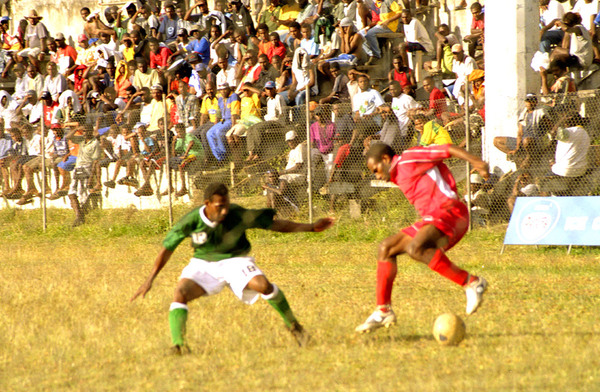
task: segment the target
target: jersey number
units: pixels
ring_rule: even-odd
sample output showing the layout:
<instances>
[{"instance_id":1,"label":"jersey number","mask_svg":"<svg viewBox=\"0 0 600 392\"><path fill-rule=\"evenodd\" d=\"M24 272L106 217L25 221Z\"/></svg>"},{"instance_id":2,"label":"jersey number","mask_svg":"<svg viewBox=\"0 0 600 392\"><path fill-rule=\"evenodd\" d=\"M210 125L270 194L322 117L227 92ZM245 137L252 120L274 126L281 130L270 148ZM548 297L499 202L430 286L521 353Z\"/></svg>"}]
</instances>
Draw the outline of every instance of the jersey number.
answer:
<instances>
[{"instance_id":1,"label":"jersey number","mask_svg":"<svg viewBox=\"0 0 600 392\"><path fill-rule=\"evenodd\" d=\"M252 265L248 265L247 268L248 272L245 269L241 271L243 272L245 276L248 276L248 273L252 273L253 272L257 270L256 266Z\"/></svg>"}]
</instances>

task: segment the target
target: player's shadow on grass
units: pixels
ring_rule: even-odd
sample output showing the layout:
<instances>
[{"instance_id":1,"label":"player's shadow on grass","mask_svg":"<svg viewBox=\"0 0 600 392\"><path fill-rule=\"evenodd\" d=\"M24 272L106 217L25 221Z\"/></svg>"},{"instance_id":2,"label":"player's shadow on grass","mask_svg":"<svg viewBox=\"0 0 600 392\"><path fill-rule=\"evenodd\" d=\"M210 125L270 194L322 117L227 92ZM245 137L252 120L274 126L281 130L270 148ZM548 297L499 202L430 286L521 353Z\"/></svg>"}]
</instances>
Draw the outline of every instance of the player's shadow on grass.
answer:
<instances>
[{"instance_id":1,"label":"player's shadow on grass","mask_svg":"<svg viewBox=\"0 0 600 392\"><path fill-rule=\"evenodd\" d=\"M434 339L432 335L428 334L411 334L407 335L397 334L390 332L387 334L383 331L379 332L376 332L360 336L364 338L363 339L373 343L380 342L408 342L429 341L433 341Z\"/></svg>"},{"instance_id":2,"label":"player's shadow on grass","mask_svg":"<svg viewBox=\"0 0 600 392\"><path fill-rule=\"evenodd\" d=\"M510 333L470 333L467 331L466 337L484 338L505 337L538 337L561 336L590 337L594 337L598 336L598 333L592 332L559 332L555 333L533 332L526 332L518 333L520 332Z\"/></svg>"}]
</instances>

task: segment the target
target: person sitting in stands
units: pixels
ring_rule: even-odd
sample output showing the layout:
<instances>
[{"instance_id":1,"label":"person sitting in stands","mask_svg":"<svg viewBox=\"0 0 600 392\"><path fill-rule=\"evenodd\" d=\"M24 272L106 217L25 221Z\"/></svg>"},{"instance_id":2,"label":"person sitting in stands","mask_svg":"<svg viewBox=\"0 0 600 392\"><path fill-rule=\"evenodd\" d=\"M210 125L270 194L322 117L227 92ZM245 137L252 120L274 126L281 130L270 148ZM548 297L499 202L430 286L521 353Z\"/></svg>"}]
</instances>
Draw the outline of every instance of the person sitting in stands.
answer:
<instances>
[{"instance_id":1,"label":"person sitting in stands","mask_svg":"<svg viewBox=\"0 0 600 392\"><path fill-rule=\"evenodd\" d=\"M434 120L429 120L424 114L416 114L413 116L414 128L418 131L419 137L418 145L422 146L452 144L452 140L446 129Z\"/></svg>"},{"instance_id":2,"label":"person sitting in stands","mask_svg":"<svg viewBox=\"0 0 600 392\"><path fill-rule=\"evenodd\" d=\"M412 95L414 94L414 91L417 85L415 77L413 71L409 67L405 66L404 60L402 55L396 55L393 60L393 69L389 71L388 76L388 80L390 83L394 81L399 82L402 89L405 94Z\"/></svg>"},{"instance_id":3,"label":"person sitting in stands","mask_svg":"<svg viewBox=\"0 0 600 392\"><path fill-rule=\"evenodd\" d=\"M520 151L525 152L525 158L520 166L523 167L528 167L532 159L536 157L541 157L541 149L545 147L547 139L545 137L550 130L552 125L545 108L537 106L538 100L535 94L527 94L525 98L525 108L519 117L518 129L516 137L495 137L493 141L495 147L509 156L513 155Z\"/></svg>"},{"instance_id":4,"label":"person sitting in stands","mask_svg":"<svg viewBox=\"0 0 600 392\"><path fill-rule=\"evenodd\" d=\"M431 53L434 48L427 31L422 23L418 20L412 17L410 9L404 9L401 14L401 18L403 25L403 29L405 37L405 41L399 45L399 52L402 56L405 64L409 64L407 52L411 52L419 51Z\"/></svg>"}]
</instances>

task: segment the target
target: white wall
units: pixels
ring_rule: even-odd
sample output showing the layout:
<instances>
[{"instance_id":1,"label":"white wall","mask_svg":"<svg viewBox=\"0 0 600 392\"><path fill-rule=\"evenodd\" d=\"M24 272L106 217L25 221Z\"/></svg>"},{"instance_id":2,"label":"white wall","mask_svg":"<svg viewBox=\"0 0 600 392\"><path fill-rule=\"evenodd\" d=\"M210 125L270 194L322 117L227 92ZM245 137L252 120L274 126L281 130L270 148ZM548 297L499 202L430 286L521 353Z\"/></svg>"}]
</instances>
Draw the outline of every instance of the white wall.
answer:
<instances>
[{"instance_id":1,"label":"white wall","mask_svg":"<svg viewBox=\"0 0 600 392\"><path fill-rule=\"evenodd\" d=\"M529 65L539 43L539 30L538 26L539 12L537 1L525 0L503 0L487 2L486 9L485 59L486 69L486 131L484 135L484 159L490 162L491 167L497 166L505 171L512 168L512 163L506 161L506 156L494 147L492 141L495 136L516 136L517 128L518 108L526 93L538 93L540 88L540 79L539 74L533 71Z\"/></svg>"}]
</instances>

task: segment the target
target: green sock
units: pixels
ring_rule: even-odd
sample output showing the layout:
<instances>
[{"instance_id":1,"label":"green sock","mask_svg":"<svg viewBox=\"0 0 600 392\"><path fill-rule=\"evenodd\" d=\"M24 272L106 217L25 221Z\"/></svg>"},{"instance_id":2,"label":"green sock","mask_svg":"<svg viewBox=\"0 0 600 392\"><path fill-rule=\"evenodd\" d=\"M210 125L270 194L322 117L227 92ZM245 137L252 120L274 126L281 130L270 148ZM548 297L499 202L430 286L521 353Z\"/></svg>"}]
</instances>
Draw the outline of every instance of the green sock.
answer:
<instances>
[{"instance_id":1,"label":"green sock","mask_svg":"<svg viewBox=\"0 0 600 392\"><path fill-rule=\"evenodd\" d=\"M274 292L264 297L271 306L280 314L288 328L294 323L298 322L297 321L288 303L284 294L277 286L273 285L274 287Z\"/></svg>"},{"instance_id":2,"label":"green sock","mask_svg":"<svg viewBox=\"0 0 600 392\"><path fill-rule=\"evenodd\" d=\"M188 307L184 304L176 303L172 303L169 314L169 322L172 340L173 345L183 346L184 342L184 338L186 329L186 324L188 312Z\"/></svg>"}]
</instances>

